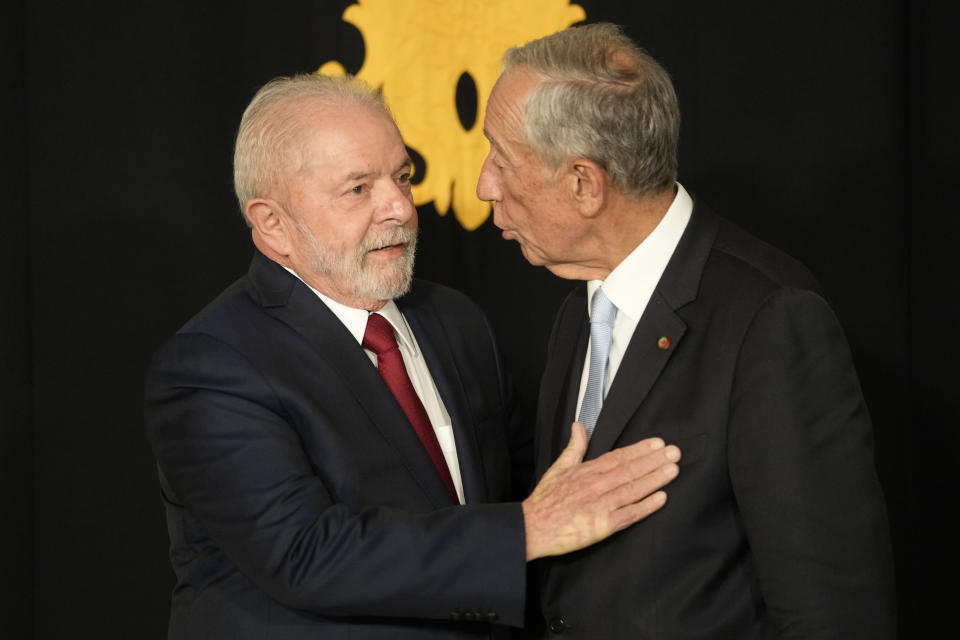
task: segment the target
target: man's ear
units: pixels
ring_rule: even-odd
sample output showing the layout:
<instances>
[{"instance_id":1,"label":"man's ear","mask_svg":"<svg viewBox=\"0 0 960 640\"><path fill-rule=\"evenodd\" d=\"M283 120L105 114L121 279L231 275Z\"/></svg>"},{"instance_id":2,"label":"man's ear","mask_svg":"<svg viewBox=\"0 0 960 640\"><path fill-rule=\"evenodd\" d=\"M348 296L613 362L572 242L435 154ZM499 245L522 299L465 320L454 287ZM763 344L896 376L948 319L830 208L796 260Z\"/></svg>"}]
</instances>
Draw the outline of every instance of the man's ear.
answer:
<instances>
[{"instance_id":1,"label":"man's ear","mask_svg":"<svg viewBox=\"0 0 960 640\"><path fill-rule=\"evenodd\" d=\"M292 247L291 242L294 231L291 218L280 203L270 198L255 198L248 201L244 208L244 214L251 227L254 241L258 246L267 249L278 256L289 257Z\"/></svg>"},{"instance_id":2,"label":"man's ear","mask_svg":"<svg viewBox=\"0 0 960 640\"><path fill-rule=\"evenodd\" d=\"M582 216L589 218L596 216L601 210L607 197L607 191L610 187L608 174L600 165L589 159L577 157L570 160L567 167L573 197Z\"/></svg>"}]
</instances>

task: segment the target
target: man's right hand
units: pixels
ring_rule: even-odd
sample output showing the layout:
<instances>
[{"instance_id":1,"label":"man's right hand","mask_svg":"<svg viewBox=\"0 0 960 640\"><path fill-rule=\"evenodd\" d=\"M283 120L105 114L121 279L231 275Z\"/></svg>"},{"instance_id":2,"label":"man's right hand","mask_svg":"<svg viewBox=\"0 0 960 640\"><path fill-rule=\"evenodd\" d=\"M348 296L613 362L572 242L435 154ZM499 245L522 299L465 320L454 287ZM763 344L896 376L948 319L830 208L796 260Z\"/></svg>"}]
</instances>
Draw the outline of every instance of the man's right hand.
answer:
<instances>
[{"instance_id":1,"label":"man's right hand","mask_svg":"<svg viewBox=\"0 0 960 640\"><path fill-rule=\"evenodd\" d=\"M525 523L527 560L568 553L589 546L647 517L666 503L666 493L659 490L677 476L679 469L676 463L680 458L680 450L674 445L667 446L660 438L651 438L609 452L593 460L582 462L588 443L586 431L580 423L574 422L570 440L566 448L544 475L531 494L522 504Z\"/></svg>"}]
</instances>

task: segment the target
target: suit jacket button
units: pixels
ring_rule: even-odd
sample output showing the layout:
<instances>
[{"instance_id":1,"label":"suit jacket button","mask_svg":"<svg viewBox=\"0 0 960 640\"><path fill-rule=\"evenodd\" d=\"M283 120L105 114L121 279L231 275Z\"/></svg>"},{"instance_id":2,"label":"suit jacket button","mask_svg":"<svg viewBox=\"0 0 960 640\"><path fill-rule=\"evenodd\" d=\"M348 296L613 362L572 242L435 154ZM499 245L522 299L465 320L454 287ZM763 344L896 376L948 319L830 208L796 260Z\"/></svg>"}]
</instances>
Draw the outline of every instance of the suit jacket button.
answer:
<instances>
[{"instance_id":1,"label":"suit jacket button","mask_svg":"<svg viewBox=\"0 0 960 640\"><path fill-rule=\"evenodd\" d=\"M454 610L449 613L451 619L455 621L460 621L463 617L461 612L458 610Z\"/></svg>"},{"instance_id":2,"label":"suit jacket button","mask_svg":"<svg viewBox=\"0 0 960 640\"><path fill-rule=\"evenodd\" d=\"M558 634L563 634L568 627L568 625L563 618L558 616L550 619L549 624L549 628L551 632Z\"/></svg>"},{"instance_id":3,"label":"suit jacket button","mask_svg":"<svg viewBox=\"0 0 960 640\"><path fill-rule=\"evenodd\" d=\"M486 618L488 622L495 622L498 618L499 617L496 611L488 610L486 613Z\"/></svg>"},{"instance_id":4,"label":"suit jacket button","mask_svg":"<svg viewBox=\"0 0 960 640\"><path fill-rule=\"evenodd\" d=\"M463 619L467 621L474 621L476 618L476 614L472 611L467 610L469 611L464 612L463 615Z\"/></svg>"}]
</instances>

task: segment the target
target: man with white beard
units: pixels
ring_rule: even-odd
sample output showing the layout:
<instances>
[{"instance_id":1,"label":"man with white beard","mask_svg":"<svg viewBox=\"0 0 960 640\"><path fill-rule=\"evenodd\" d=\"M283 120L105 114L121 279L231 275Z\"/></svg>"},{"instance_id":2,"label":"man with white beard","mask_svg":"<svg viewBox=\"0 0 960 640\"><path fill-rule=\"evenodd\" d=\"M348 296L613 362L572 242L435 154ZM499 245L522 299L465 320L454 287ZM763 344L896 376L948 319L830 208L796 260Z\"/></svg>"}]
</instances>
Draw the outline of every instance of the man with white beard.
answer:
<instances>
[{"instance_id":1,"label":"man with white beard","mask_svg":"<svg viewBox=\"0 0 960 640\"><path fill-rule=\"evenodd\" d=\"M235 151L235 187L256 248L249 272L219 296L160 349L149 371L146 399L148 433L157 461L171 542L170 557L178 579L172 598L169 638L501 638L525 619L526 561L584 548L642 519L665 504L661 488L678 473L679 450L654 437L585 464L586 433L575 423L567 450L528 497L521 500L530 475L530 428L518 421L497 350L482 312L464 296L444 287L412 279L418 219L409 189L412 166L402 139L379 94L349 79L313 75L278 79L261 88L243 115Z\"/></svg>"}]
</instances>

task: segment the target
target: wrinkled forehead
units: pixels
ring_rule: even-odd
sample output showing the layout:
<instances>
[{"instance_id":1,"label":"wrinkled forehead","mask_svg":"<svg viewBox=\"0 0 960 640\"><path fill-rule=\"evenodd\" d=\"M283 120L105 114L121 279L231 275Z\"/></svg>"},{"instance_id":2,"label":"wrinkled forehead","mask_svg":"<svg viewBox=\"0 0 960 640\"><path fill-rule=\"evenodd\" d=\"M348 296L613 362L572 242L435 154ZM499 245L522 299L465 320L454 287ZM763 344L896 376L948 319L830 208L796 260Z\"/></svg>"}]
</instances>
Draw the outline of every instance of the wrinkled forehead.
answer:
<instances>
[{"instance_id":1,"label":"wrinkled forehead","mask_svg":"<svg viewBox=\"0 0 960 640\"><path fill-rule=\"evenodd\" d=\"M522 121L523 110L534 88L543 80L542 76L536 74L524 67L517 67L503 73L498 79L491 93L487 108L487 115L499 119L507 121L511 120Z\"/></svg>"},{"instance_id":2,"label":"wrinkled forehead","mask_svg":"<svg viewBox=\"0 0 960 640\"><path fill-rule=\"evenodd\" d=\"M287 107L285 115L301 133L306 134L325 129L342 129L359 128L375 126L396 131L396 135L399 136L396 125L390 114L385 109L375 105L353 101L348 98L308 98L295 102Z\"/></svg>"},{"instance_id":3,"label":"wrinkled forehead","mask_svg":"<svg viewBox=\"0 0 960 640\"><path fill-rule=\"evenodd\" d=\"M502 74L495 84L488 102L484 122L484 134L494 146L502 147L522 145L526 147L527 139L524 129L524 110L531 93L543 78L522 67L517 67Z\"/></svg>"},{"instance_id":4,"label":"wrinkled forehead","mask_svg":"<svg viewBox=\"0 0 960 640\"><path fill-rule=\"evenodd\" d=\"M336 104L321 103L312 105L304 105L296 115L298 133L293 141L301 147L301 151L315 152L320 150L335 151L340 147L347 146L354 149L377 146L369 150L370 154L378 151L387 152L387 147L404 146L400 131L392 118L386 111L372 105L344 103Z\"/></svg>"}]
</instances>

